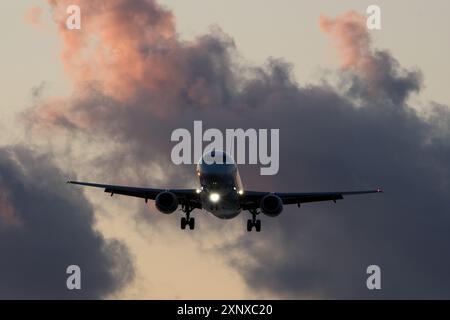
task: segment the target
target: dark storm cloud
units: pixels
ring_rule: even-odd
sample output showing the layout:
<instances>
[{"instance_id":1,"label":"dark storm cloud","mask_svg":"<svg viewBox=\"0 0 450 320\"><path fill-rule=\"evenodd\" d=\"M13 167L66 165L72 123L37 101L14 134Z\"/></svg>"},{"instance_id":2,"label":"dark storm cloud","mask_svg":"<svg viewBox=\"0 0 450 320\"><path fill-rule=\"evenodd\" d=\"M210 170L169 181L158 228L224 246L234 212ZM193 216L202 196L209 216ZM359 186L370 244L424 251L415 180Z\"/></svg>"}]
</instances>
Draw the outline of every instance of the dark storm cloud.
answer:
<instances>
[{"instance_id":1,"label":"dark storm cloud","mask_svg":"<svg viewBox=\"0 0 450 320\"><path fill-rule=\"evenodd\" d=\"M250 287L277 293L285 297L366 298L450 298L450 259L447 254L450 237L449 165L450 150L449 109L445 106L430 106L427 111L430 115L426 120L407 104L409 94L418 91L421 85L420 72L403 70L397 61L387 52L375 51L369 55L371 66L341 71L343 82L339 95L324 91L299 88L292 103L294 107L278 114L281 131L281 170L276 179L278 189L295 190L334 190L381 187L387 192L381 195L347 198L336 205L330 204L305 205L300 209L289 207L276 222L267 222L269 236L243 237L235 245L227 248L247 252L250 259L242 261L237 259L232 260L232 265L242 272ZM382 291L372 292L366 288L366 268L373 264L380 265L382 273ZM284 96L270 102L274 106L285 105Z\"/></svg>"},{"instance_id":2,"label":"dark storm cloud","mask_svg":"<svg viewBox=\"0 0 450 320\"><path fill-rule=\"evenodd\" d=\"M322 28L336 39L343 58L339 84L302 86L296 83L289 63L273 58L263 67L250 67L241 61L232 40L217 30L192 42L181 42L174 36L170 13L163 11L154 19L154 11L160 10L153 1L139 1L142 5L151 6L147 19L121 19L128 13L106 6L115 14L104 16L101 12L88 18L89 22L99 18L107 26L122 20L125 28L107 37L98 29L88 23L90 33L99 33L102 52L121 40L126 44L125 54L106 66L94 59L83 61L85 69L96 68L97 73L71 71L70 59L65 61L76 89L72 97L47 102L33 109L32 119L46 126L64 128L117 143L115 151L102 157L102 167L107 173L114 167L117 179L125 159L141 166L156 162L162 165L172 186L195 178L187 173L192 167L173 168L170 161L170 133L178 127L191 128L194 120L202 120L205 128L280 128L280 170L278 176L258 176L254 166L243 166L241 170L246 188L283 191L319 191L384 187L386 194L349 197L335 205L330 203L304 205L301 209L289 206L278 219L263 218L263 233L244 234L238 241L221 249L252 290L267 291L284 297L341 298L450 298L450 259L447 254L450 237L450 203L448 199L450 150L448 106L429 106L426 117L420 116L408 102L410 94L421 92L422 76L417 70L405 70L389 52L372 50L369 36L360 15L351 12L336 19L321 18ZM382 291L370 293L366 287L366 267L372 264L380 265L382 272ZM71 35L61 30L66 49L83 50L83 41L71 41ZM140 176L150 184L153 176ZM152 26L151 33L145 28L146 20ZM246 257L234 258L238 252L244 252ZM130 71L124 74L124 64ZM138 29L146 32L134 34ZM123 3L118 0L107 3Z\"/></svg>"},{"instance_id":3,"label":"dark storm cloud","mask_svg":"<svg viewBox=\"0 0 450 320\"><path fill-rule=\"evenodd\" d=\"M134 273L131 259L126 247L118 240L106 240L94 228L95 221L92 207L80 191L66 186L64 182L66 177L53 163L49 156L39 155L22 146L0 148L0 299L66 299L101 298L114 293L133 278ZM81 268L81 290L69 291L66 286L66 267L75 264Z\"/></svg>"},{"instance_id":4,"label":"dark storm cloud","mask_svg":"<svg viewBox=\"0 0 450 320\"><path fill-rule=\"evenodd\" d=\"M449 241L450 203L448 199L450 146L448 129L435 136L436 125L419 117L409 106L391 103L397 101L397 94L391 101L367 95L359 107L337 96L321 94L321 98L306 99L299 90L296 107L278 115L281 131L281 166L279 175L275 178L276 190L339 190L384 187L386 194L370 196L349 197L335 205L331 203L304 205L301 209L289 208L275 221L263 220L266 228L264 234L250 237L246 234L236 244L236 249L247 252L254 263L247 265L237 260L232 263L243 273L251 288L274 291L285 297L367 298L372 297L401 298L450 297L450 260L447 255ZM369 292L365 286L366 267L372 264L380 265L382 272L382 292ZM440 109L448 121L448 109Z\"/></svg>"}]
</instances>

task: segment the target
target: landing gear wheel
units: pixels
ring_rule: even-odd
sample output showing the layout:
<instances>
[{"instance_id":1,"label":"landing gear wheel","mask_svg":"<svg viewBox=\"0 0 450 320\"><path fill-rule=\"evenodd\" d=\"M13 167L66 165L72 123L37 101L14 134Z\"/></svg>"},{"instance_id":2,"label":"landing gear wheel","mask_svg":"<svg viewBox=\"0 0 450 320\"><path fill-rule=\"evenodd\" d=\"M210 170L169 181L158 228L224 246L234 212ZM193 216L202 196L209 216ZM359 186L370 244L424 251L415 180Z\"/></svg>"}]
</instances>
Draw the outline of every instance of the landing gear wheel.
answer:
<instances>
[{"instance_id":1,"label":"landing gear wheel","mask_svg":"<svg viewBox=\"0 0 450 320\"><path fill-rule=\"evenodd\" d=\"M248 220L247 221L247 230L248 232L252 231L253 225L252 220L250 219Z\"/></svg>"},{"instance_id":2,"label":"landing gear wheel","mask_svg":"<svg viewBox=\"0 0 450 320\"><path fill-rule=\"evenodd\" d=\"M190 218L188 222L190 230L193 230L195 227L195 218Z\"/></svg>"},{"instance_id":3,"label":"landing gear wheel","mask_svg":"<svg viewBox=\"0 0 450 320\"><path fill-rule=\"evenodd\" d=\"M256 231L259 232L261 231L261 220L256 220L255 225L254 223Z\"/></svg>"},{"instance_id":4,"label":"landing gear wheel","mask_svg":"<svg viewBox=\"0 0 450 320\"><path fill-rule=\"evenodd\" d=\"M186 204L182 204L182 208L181 209L186 215L186 217L182 217L181 220L181 229L185 230L187 225L188 225L190 230L193 230L195 227L195 219L190 217L190 212L195 208Z\"/></svg>"},{"instance_id":5,"label":"landing gear wheel","mask_svg":"<svg viewBox=\"0 0 450 320\"><path fill-rule=\"evenodd\" d=\"M253 227L255 227L255 230L258 232L262 231L261 230L261 220L255 218L260 213L255 209L250 209L252 210L249 210L252 215L252 219L247 220L247 230L248 232L252 231Z\"/></svg>"},{"instance_id":6,"label":"landing gear wheel","mask_svg":"<svg viewBox=\"0 0 450 320\"><path fill-rule=\"evenodd\" d=\"M183 231L186 227L187 223L187 219L184 217L182 217L181 220L181 228Z\"/></svg>"}]
</instances>

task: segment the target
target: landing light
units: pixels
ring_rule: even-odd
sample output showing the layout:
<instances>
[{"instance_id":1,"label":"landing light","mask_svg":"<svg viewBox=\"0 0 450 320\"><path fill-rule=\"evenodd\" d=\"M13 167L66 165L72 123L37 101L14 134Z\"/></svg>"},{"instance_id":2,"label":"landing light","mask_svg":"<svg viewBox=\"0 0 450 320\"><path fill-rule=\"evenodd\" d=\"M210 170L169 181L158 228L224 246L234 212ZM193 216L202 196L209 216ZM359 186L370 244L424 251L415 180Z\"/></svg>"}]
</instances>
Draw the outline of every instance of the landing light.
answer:
<instances>
[{"instance_id":1,"label":"landing light","mask_svg":"<svg viewBox=\"0 0 450 320\"><path fill-rule=\"evenodd\" d=\"M217 193L211 193L209 197L210 201L216 203L214 202L218 202L220 198L220 195Z\"/></svg>"},{"instance_id":2,"label":"landing light","mask_svg":"<svg viewBox=\"0 0 450 320\"><path fill-rule=\"evenodd\" d=\"M243 190L239 190L238 193L239 195L243 195L244 191Z\"/></svg>"},{"instance_id":3,"label":"landing light","mask_svg":"<svg viewBox=\"0 0 450 320\"><path fill-rule=\"evenodd\" d=\"M200 189L196 189L196 193L198 194L202 192L201 191Z\"/></svg>"}]
</instances>

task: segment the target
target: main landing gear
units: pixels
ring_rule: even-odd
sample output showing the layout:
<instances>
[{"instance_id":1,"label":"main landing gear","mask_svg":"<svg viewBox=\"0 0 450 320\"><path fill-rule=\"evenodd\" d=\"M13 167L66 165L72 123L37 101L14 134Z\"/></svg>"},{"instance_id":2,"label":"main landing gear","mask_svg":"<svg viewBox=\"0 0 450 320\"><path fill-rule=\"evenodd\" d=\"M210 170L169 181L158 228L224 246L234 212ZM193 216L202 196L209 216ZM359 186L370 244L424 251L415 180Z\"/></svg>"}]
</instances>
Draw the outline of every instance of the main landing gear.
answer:
<instances>
[{"instance_id":1,"label":"main landing gear","mask_svg":"<svg viewBox=\"0 0 450 320\"><path fill-rule=\"evenodd\" d=\"M261 230L261 220L255 218L260 213L255 209L251 209L253 210L249 210L252 215L252 219L247 220L247 230L248 232L252 231L253 227L255 227L255 230L258 232L262 231Z\"/></svg>"},{"instance_id":2,"label":"main landing gear","mask_svg":"<svg viewBox=\"0 0 450 320\"><path fill-rule=\"evenodd\" d=\"M193 230L195 227L195 218L191 218L190 215L191 212L194 208L187 205L182 205L182 209L181 209L186 215L186 217L182 217L181 220L181 229L185 230L187 225L188 225L190 230Z\"/></svg>"}]
</instances>

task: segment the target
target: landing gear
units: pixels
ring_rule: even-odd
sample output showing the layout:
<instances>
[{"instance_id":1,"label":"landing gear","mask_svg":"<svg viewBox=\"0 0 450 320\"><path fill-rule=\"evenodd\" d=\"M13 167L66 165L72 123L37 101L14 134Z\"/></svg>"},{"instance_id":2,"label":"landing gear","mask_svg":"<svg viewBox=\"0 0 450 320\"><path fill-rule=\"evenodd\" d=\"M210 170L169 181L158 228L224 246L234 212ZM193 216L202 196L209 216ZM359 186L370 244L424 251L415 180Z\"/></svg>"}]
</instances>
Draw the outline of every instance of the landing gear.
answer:
<instances>
[{"instance_id":1,"label":"landing gear","mask_svg":"<svg viewBox=\"0 0 450 320\"><path fill-rule=\"evenodd\" d=\"M190 230L193 230L195 227L195 218L190 218L188 219L184 217L182 217L181 220L181 229L183 229L184 230L188 224Z\"/></svg>"},{"instance_id":2,"label":"landing gear","mask_svg":"<svg viewBox=\"0 0 450 320\"><path fill-rule=\"evenodd\" d=\"M258 232L262 231L261 230L261 220L257 219L256 220L256 215L260 213L255 209L251 210L250 209L250 213L252 214L252 219L247 220L247 230L248 232L252 231L253 227L255 227L255 230Z\"/></svg>"},{"instance_id":3,"label":"landing gear","mask_svg":"<svg viewBox=\"0 0 450 320\"><path fill-rule=\"evenodd\" d=\"M261 220L256 220L255 227L256 231L259 232L261 231Z\"/></svg>"},{"instance_id":4,"label":"landing gear","mask_svg":"<svg viewBox=\"0 0 450 320\"><path fill-rule=\"evenodd\" d=\"M182 205L182 211L185 212L186 216L181 218L181 228L182 230L186 229L187 224L188 225L190 230L193 230L195 227L195 218L191 218L190 215L191 212L194 208L187 205Z\"/></svg>"}]
</instances>

